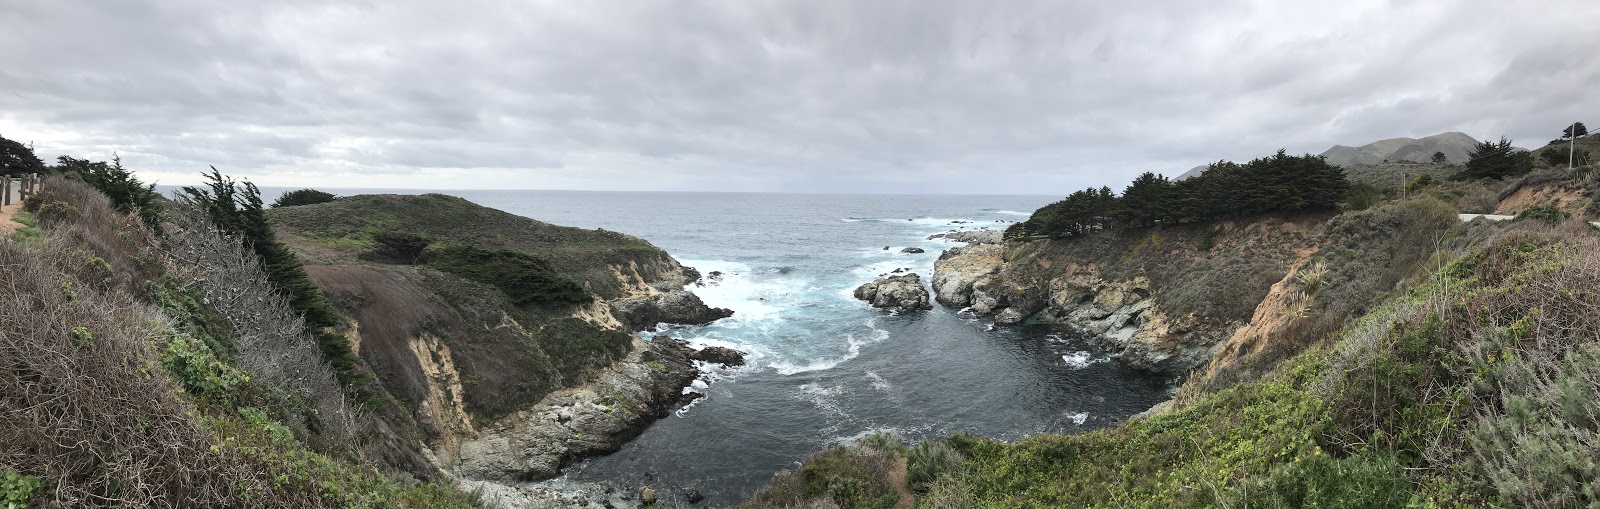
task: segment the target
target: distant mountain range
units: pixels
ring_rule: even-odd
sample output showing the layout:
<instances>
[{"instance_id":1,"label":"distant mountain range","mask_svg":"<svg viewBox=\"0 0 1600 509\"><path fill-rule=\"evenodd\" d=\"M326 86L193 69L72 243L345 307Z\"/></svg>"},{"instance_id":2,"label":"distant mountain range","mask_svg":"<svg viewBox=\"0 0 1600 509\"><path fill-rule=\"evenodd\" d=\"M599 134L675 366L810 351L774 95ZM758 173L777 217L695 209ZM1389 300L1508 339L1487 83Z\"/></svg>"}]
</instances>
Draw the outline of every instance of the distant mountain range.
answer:
<instances>
[{"instance_id":1,"label":"distant mountain range","mask_svg":"<svg viewBox=\"0 0 1600 509\"><path fill-rule=\"evenodd\" d=\"M1388 162L1430 162L1434 153L1442 152L1449 163L1465 163L1478 141L1466 134L1459 132L1448 132L1417 139L1404 137L1381 140L1358 147L1336 145L1320 154L1332 165L1345 166L1368 164L1373 165ZM1195 167L1179 176L1177 181L1201 174L1208 166L1204 165Z\"/></svg>"}]
</instances>

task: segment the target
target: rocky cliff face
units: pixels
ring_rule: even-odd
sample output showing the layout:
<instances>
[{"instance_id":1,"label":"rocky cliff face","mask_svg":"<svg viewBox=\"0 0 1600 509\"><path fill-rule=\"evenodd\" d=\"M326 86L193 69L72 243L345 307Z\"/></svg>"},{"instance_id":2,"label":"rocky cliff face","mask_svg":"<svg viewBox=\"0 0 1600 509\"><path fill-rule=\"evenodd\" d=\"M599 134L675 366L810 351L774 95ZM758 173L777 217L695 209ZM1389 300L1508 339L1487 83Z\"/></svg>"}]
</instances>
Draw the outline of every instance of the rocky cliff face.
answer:
<instances>
[{"instance_id":1,"label":"rocky cliff face","mask_svg":"<svg viewBox=\"0 0 1600 509\"><path fill-rule=\"evenodd\" d=\"M1004 245L970 245L946 250L935 264L932 286L937 301L947 306L963 307L1003 325L1033 320L1067 324L1085 331L1104 349L1126 365L1158 373L1184 374L1208 363L1215 349L1245 323L1272 286L1304 258L1296 255L1320 234L1322 215L1246 223L1107 234L1094 238L1068 239ZM1188 297L1216 293L1215 301Z\"/></svg>"},{"instance_id":2,"label":"rocky cliff face","mask_svg":"<svg viewBox=\"0 0 1600 509\"><path fill-rule=\"evenodd\" d=\"M454 447L442 447L435 450L444 465L457 475L469 479L507 481L541 480L555 477L566 463L582 456L615 451L642 431L653 420L667 415L686 399L682 391L699 373L688 360L694 351L681 341L658 335L649 343L637 342L631 354L601 372L596 382L550 394L537 404L489 424Z\"/></svg>"}]
</instances>

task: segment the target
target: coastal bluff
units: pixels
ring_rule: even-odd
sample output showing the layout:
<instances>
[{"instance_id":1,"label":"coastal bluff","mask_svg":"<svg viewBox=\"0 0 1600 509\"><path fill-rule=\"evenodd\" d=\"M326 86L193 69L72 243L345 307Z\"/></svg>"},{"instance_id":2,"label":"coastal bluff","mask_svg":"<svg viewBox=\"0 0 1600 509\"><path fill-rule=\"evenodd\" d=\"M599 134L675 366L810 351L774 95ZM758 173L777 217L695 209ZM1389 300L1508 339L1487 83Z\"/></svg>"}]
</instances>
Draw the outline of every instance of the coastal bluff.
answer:
<instances>
[{"instance_id":1,"label":"coastal bluff","mask_svg":"<svg viewBox=\"0 0 1600 509\"><path fill-rule=\"evenodd\" d=\"M697 353L682 341L662 336L644 342L631 334L664 323L704 324L733 314L728 310L709 307L686 289L702 276L643 239L617 232L550 225L441 194L420 195L357 195L318 204L271 209L269 217L279 237L305 261L307 273L349 319L342 332L381 385L399 400L395 421L415 420L413 465L426 464L447 476L475 486L555 477L564 465L583 456L614 451L650 424L696 396L682 390L700 376L691 359Z\"/></svg>"}]
</instances>

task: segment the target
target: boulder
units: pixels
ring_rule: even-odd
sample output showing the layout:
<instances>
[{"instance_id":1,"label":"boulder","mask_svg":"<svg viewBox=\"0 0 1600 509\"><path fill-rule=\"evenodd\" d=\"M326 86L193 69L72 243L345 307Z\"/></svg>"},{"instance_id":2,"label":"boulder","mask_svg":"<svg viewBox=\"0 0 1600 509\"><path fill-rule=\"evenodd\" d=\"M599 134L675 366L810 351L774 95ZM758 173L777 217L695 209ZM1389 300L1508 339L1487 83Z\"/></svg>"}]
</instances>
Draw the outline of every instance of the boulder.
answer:
<instances>
[{"instance_id":1,"label":"boulder","mask_svg":"<svg viewBox=\"0 0 1600 509\"><path fill-rule=\"evenodd\" d=\"M900 253L905 254L919 254L925 252L922 248L914 247L906 247L901 250Z\"/></svg>"},{"instance_id":2,"label":"boulder","mask_svg":"<svg viewBox=\"0 0 1600 509\"><path fill-rule=\"evenodd\" d=\"M644 330L652 328L661 323L696 325L700 325L733 315L733 311L723 308L713 308L706 305L698 296L683 290L676 290L653 295L614 300L610 304L612 314L630 330Z\"/></svg>"},{"instance_id":3,"label":"boulder","mask_svg":"<svg viewBox=\"0 0 1600 509\"><path fill-rule=\"evenodd\" d=\"M732 367L741 366L745 363L743 353L733 349L719 346L710 346L695 352L689 358L710 363L720 364L726 367Z\"/></svg>"},{"instance_id":4,"label":"boulder","mask_svg":"<svg viewBox=\"0 0 1600 509\"><path fill-rule=\"evenodd\" d=\"M645 486L640 488L640 500L643 505L654 505L657 501L657 495L654 489L648 486Z\"/></svg>"},{"instance_id":5,"label":"boulder","mask_svg":"<svg viewBox=\"0 0 1600 509\"><path fill-rule=\"evenodd\" d=\"M860 286L853 293L856 298L867 302L876 308L896 308L906 310L922 310L931 309L928 292L921 283L920 276L914 273L884 277Z\"/></svg>"},{"instance_id":6,"label":"boulder","mask_svg":"<svg viewBox=\"0 0 1600 509\"><path fill-rule=\"evenodd\" d=\"M686 489L683 493L686 500L691 504L696 504L704 499L703 495L696 489Z\"/></svg>"}]
</instances>

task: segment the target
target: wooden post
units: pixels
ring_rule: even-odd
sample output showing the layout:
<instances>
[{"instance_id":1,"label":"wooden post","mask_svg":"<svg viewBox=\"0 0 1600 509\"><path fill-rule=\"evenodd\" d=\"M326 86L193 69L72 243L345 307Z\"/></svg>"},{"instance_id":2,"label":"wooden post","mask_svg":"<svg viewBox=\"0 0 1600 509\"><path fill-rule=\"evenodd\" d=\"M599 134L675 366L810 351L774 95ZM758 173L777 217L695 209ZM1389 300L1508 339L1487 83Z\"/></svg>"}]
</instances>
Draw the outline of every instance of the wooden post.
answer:
<instances>
[{"instance_id":1,"label":"wooden post","mask_svg":"<svg viewBox=\"0 0 1600 509\"><path fill-rule=\"evenodd\" d=\"M3 181L3 186L0 186L0 206L9 206L11 203L11 177L8 175L0 177L0 181Z\"/></svg>"},{"instance_id":2,"label":"wooden post","mask_svg":"<svg viewBox=\"0 0 1600 509\"><path fill-rule=\"evenodd\" d=\"M19 178L21 179L18 193L20 201L25 201L28 199L30 192L31 180L29 174L25 174Z\"/></svg>"}]
</instances>

